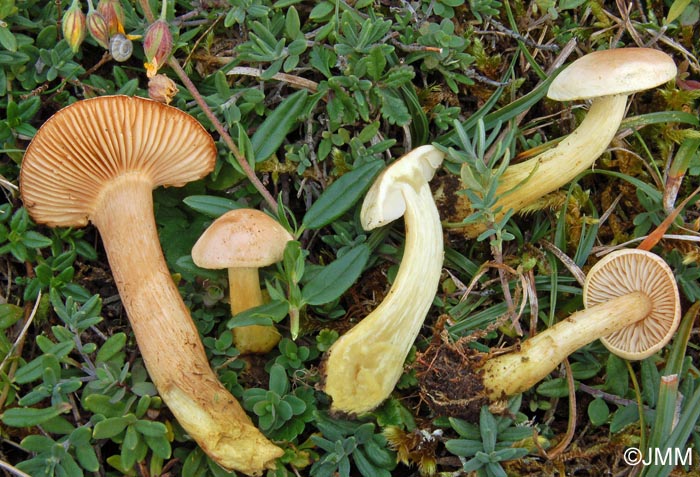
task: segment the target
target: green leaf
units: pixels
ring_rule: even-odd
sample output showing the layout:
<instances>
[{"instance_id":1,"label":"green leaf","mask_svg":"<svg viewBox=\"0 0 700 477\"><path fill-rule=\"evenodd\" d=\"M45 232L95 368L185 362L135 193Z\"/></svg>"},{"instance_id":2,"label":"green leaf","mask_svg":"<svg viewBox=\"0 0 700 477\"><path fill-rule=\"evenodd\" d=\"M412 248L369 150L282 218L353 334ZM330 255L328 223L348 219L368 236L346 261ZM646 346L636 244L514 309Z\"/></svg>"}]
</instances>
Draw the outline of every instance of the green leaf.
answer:
<instances>
[{"instance_id":1,"label":"green leaf","mask_svg":"<svg viewBox=\"0 0 700 477\"><path fill-rule=\"evenodd\" d=\"M119 417L107 418L95 424L93 431L93 437L96 439L107 439L112 438L122 433L125 429L134 419L126 416Z\"/></svg>"},{"instance_id":2,"label":"green leaf","mask_svg":"<svg viewBox=\"0 0 700 477\"><path fill-rule=\"evenodd\" d=\"M381 99L382 104L381 109L383 117L391 124L395 124L398 126L406 125L410 121L411 117L409 113L408 108L401 97L392 90L385 88L379 88L375 90Z\"/></svg>"},{"instance_id":3,"label":"green leaf","mask_svg":"<svg viewBox=\"0 0 700 477\"><path fill-rule=\"evenodd\" d=\"M289 308L289 303L285 301L274 300L265 304L252 308L248 309L237 314L228 322L227 326L231 328L254 325L270 325L274 322L279 322L287 316Z\"/></svg>"},{"instance_id":4,"label":"green leaf","mask_svg":"<svg viewBox=\"0 0 700 477\"><path fill-rule=\"evenodd\" d=\"M457 439L450 439L445 444L446 449L451 453L458 456L466 457L470 457L483 450L483 443L477 440Z\"/></svg>"},{"instance_id":5,"label":"green leaf","mask_svg":"<svg viewBox=\"0 0 700 477\"><path fill-rule=\"evenodd\" d=\"M625 396L629 387L629 379L627 367L623 360L613 354L610 354L606 364L606 373L607 373L605 385L606 391L621 397Z\"/></svg>"},{"instance_id":6,"label":"green leaf","mask_svg":"<svg viewBox=\"0 0 700 477\"><path fill-rule=\"evenodd\" d=\"M5 425L13 427L29 427L41 424L53 418L71 410L72 406L68 403L63 402L51 407L38 409L34 408L15 408L7 409L1 416L1 420Z\"/></svg>"},{"instance_id":7,"label":"green leaf","mask_svg":"<svg viewBox=\"0 0 700 477\"><path fill-rule=\"evenodd\" d=\"M288 38L292 39L296 39L301 33L301 28L299 15L295 7L291 6L293 7L288 8L285 19L285 33Z\"/></svg>"},{"instance_id":8,"label":"green leaf","mask_svg":"<svg viewBox=\"0 0 700 477\"><path fill-rule=\"evenodd\" d=\"M306 103L306 99L308 94L306 90L301 90L290 95L275 108L257 129L251 138L254 153L257 162L261 162L267 159L275 153L282 144L289 133L296 124L299 117L303 111Z\"/></svg>"},{"instance_id":9,"label":"green leaf","mask_svg":"<svg viewBox=\"0 0 700 477\"><path fill-rule=\"evenodd\" d=\"M104 363L110 360L120 353L125 346L127 337L125 333L119 331L106 340L98 352L96 358L96 363Z\"/></svg>"},{"instance_id":10,"label":"green leaf","mask_svg":"<svg viewBox=\"0 0 700 477\"><path fill-rule=\"evenodd\" d=\"M24 312L23 308L12 304L4 303L0 305L0 330L3 330L9 328L22 318Z\"/></svg>"},{"instance_id":11,"label":"green leaf","mask_svg":"<svg viewBox=\"0 0 700 477\"><path fill-rule=\"evenodd\" d=\"M194 210L212 218L217 218L228 211L241 208L242 206L233 200L221 197L205 195L195 195L186 197L183 202Z\"/></svg>"},{"instance_id":12,"label":"green leaf","mask_svg":"<svg viewBox=\"0 0 700 477\"><path fill-rule=\"evenodd\" d=\"M690 4L692 0L675 0L671 5L668 11L667 17L664 22L667 25L671 23L679 17Z\"/></svg>"},{"instance_id":13,"label":"green leaf","mask_svg":"<svg viewBox=\"0 0 700 477\"><path fill-rule=\"evenodd\" d=\"M569 395L568 386L566 380L562 378L557 378L545 381L536 388L537 393L549 397L565 397Z\"/></svg>"},{"instance_id":14,"label":"green leaf","mask_svg":"<svg viewBox=\"0 0 700 477\"><path fill-rule=\"evenodd\" d=\"M387 61L381 45L376 45L371 49L367 59L367 65L366 63L367 72L372 80L376 82L381 78L387 63Z\"/></svg>"},{"instance_id":15,"label":"green leaf","mask_svg":"<svg viewBox=\"0 0 700 477\"><path fill-rule=\"evenodd\" d=\"M163 437L167 433L167 429L165 425L161 422L145 420L139 420L134 423L134 428L140 433L145 436L158 437Z\"/></svg>"},{"instance_id":16,"label":"green leaf","mask_svg":"<svg viewBox=\"0 0 700 477\"><path fill-rule=\"evenodd\" d=\"M311 11L309 15L309 19L314 20L320 20L327 16L335 10L335 6L332 2L324 1L325 2L318 3Z\"/></svg>"},{"instance_id":17,"label":"green leaf","mask_svg":"<svg viewBox=\"0 0 700 477\"><path fill-rule=\"evenodd\" d=\"M8 27L0 27L0 44L7 50L11 52L17 52L17 40L13 33L12 33Z\"/></svg>"},{"instance_id":18,"label":"green leaf","mask_svg":"<svg viewBox=\"0 0 700 477\"><path fill-rule=\"evenodd\" d=\"M359 198L365 194L379 172L384 166L384 161L376 160L360 166L345 174L331 184L311 206L304 216L301 227L312 229L318 229L336 220L354 205Z\"/></svg>"},{"instance_id":19,"label":"green leaf","mask_svg":"<svg viewBox=\"0 0 700 477\"><path fill-rule=\"evenodd\" d=\"M601 398L596 398L590 402L587 410L590 421L594 426L599 426L605 424L610 414L610 411L605 401Z\"/></svg>"},{"instance_id":20,"label":"green leaf","mask_svg":"<svg viewBox=\"0 0 700 477\"><path fill-rule=\"evenodd\" d=\"M312 305L320 305L328 303L339 297L355 282L362 272L367 261L370 255L370 248L364 244L355 247L344 255L325 267L308 282L302 289L302 296L305 303Z\"/></svg>"},{"instance_id":21,"label":"green leaf","mask_svg":"<svg viewBox=\"0 0 700 477\"><path fill-rule=\"evenodd\" d=\"M19 384L25 384L39 379L43 374L45 369L52 369L60 374L60 365L57 357L54 354L49 353L41 355L23 366L16 372L14 381Z\"/></svg>"}]
</instances>

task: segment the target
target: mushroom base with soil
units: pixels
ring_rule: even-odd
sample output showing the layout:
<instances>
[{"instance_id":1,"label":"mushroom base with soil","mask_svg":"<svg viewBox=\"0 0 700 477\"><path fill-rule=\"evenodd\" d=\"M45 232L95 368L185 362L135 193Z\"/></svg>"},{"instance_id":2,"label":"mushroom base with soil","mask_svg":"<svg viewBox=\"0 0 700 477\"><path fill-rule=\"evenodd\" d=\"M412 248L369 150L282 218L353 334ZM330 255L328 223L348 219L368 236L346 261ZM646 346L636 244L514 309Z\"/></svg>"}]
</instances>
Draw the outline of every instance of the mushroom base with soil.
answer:
<instances>
[{"instance_id":1,"label":"mushroom base with soil","mask_svg":"<svg viewBox=\"0 0 700 477\"><path fill-rule=\"evenodd\" d=\"M507 398L530 389L549 374L574 351L599 338L612 353L626 359L639 360L654 354L669 341L680 321L680 309L678 292L671 269L658 257L651 253L637 250L629 250L607 256L592 268L584 286L584 302L587 307L522 343L512 352L488 355L464 348L460 342L453 344L441 342L433 343L418 359L415 366L419 377L422 398L437 413L469 418L477 418L481 406L502 401ZM629 263L640 259L644 261L637 282L629 269ZM619 281L602 283L600 275L613 270Z\"/></svg>"}]
</instances>

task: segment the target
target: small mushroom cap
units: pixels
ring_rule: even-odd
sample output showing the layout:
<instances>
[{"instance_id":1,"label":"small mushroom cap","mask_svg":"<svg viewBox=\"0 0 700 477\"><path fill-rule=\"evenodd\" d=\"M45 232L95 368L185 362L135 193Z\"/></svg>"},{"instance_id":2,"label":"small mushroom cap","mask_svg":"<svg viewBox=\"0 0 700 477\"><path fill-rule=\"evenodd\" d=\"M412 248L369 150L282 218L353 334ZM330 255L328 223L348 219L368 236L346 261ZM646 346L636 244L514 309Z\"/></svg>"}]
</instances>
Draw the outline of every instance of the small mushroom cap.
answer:
<instances>
[{"instance_id":1,"label":"small mushroom cap","mask_svg":"<svg viewBox=\"0 0 700 477\"><path fill-rule=\"evenodd\" d=\"M577 59L561 72L550 85L547 95L550 99L561 101L581 100L604 96L622 94L626 95L656 87L673 79L677 73L677 68L672 58L664 52L649 48L621 48L608 50L595 51Z\"/></svg>"},{"instance_id":2,"label":"small mushroom cap","mask_svg":"<svg viewBox=\"0 0 700 477\"><path fill-rule=\"evenodd\" d=\"M652 300L652 311L647 317L601 339L602 343L613 353L625 359L638 360L651 356L668 343L679 325L681 313L680 300L674 274L666 262L654 253L637 249L628 249L610 253L592 267L584 284L583 291L584 306L589 307L632 292L638 291L647 295Z\"/></svg>"},{"instance_id":3,"label":"small mushroom cap","mask_svg":"<svg viewBox=\"0 0 700 477\"><path fill-rule=\"evenodd\" d=\"M293 236L276 221L265 213L255 209L234 209L224 214L215 220L200 237L192 249L192 259L197 266L208 269L239 268L259 268L267 266L282 260L286 243L293 240Z\"/></svg>"},{"instance_id":4,"label":"small mushroom cap","mask_svg":"<svg viewBox=\"0 0 700 477\"><path fill-rule=\"evenodd\" d=\"M126 174L138 174L154 186L180 186L203 177L213 169L217 153L215 143L207 131L192 117L179 109L144 98L123 96L104 96L79 101L58 111L42 125L28 147L23 159L20 178L22 200L35 221L53 226L85 226L99 202L100 193L110 180Z\"/></svg>"},{"instance_id":5,"label":"small mushroom cap","mask_svg":"<svg viewBox=\"0 0 700 477\"><path fill-rule=\"evenodd\" d=\"M365 231L382 226L399 218L404 214L406 205L402 193L402 187L408 185L417 191L431 180L435 172L440 166L444 158L444 153L431 145L424 145L413 150L401 157L381 173L367 192L361 210L361 221Z\"/></svg>"}]
</instances>

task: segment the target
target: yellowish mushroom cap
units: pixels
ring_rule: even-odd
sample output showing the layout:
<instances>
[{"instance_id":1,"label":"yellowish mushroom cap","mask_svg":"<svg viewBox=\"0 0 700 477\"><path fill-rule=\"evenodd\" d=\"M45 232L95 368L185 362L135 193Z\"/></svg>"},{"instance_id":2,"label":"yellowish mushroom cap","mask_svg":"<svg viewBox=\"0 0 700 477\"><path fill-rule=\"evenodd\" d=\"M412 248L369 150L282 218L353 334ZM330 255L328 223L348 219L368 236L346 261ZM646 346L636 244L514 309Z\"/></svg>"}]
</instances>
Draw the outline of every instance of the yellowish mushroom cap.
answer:
<instances>
[{"instance_id":1,"label":"yellowish mushroom cap","mask_svg":"<svg viewBox=\"0 0 700 477\"><path fill-rule=\"evenodd\" d=\"M649 48L622 48L592 52L574 61L557 76L550 85L547 95L550 99L561 101L588 99L604 96L621 94L628 95L658 86L673 79L677 73L677 68L672 58L664 52Z\"/></svg>"},{"instance_id":2,"label":"yellowish mushroom cap","mask_svg":"<svg viewBox=\"0 0 700 477\"><path fill-rule=\"evenodd\" d=\"M293 239L292 235L276 221L265 213L255 209L242 208L229 211L216 219L200 237L192 249L192 259L197 266L208 269L238 268L243 267L259 268L273 264L282 260L286 243Z\"/></svg>"},{"instance_id":3,"label":"yellowish mushroom cap","mask_svg":"<svg viewBox=\"0 0 700 477\"><path fill-rule=\"evenodd\" d=\"M652 302L652 311L647 317L601 339L602 343L613 353L625 359L638 360L651 356L668 343L679 325L681 313L680 300L675 278L672 271L666 262L654 253L637 249L628 249L610 253L593 266L589 272L583 288L583 298L586 308L638 290L648 296Z\"/></svg>"},{"instance_id":4,"label":"yellowish mushroom cap","mask_svg":"<svg viewBox=\"0 0 700 477\"><path fill-rule=\"evenodd\" d=\"M113 178L128 174L134 174L151 183L153 188L160 186L180 186L203 177L213 169L217 153L215 143L207 131L190 115L176 108L144 98L123 96L104 96L77 102L60 110L44 123L31 142L23 158L20 179L22 200L35 221L53 226L85 226L98 204L101 192Z\"/></svg>"}]
</instances>

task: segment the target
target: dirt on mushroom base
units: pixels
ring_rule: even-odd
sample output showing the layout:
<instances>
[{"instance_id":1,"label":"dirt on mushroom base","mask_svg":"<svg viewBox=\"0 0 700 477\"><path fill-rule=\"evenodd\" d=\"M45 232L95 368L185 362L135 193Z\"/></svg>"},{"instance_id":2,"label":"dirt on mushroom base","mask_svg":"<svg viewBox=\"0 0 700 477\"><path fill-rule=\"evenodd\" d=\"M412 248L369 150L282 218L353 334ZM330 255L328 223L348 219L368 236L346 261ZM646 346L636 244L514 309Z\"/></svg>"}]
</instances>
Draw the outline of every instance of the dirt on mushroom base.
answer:
<instances>
[{"instance_id":1,"label":"dirt on mushroom base","mask_svg":"<svg viewBox=\"0 0 700 477\"><path fill-rule=\"evenodd\" d=\"M418 380L420 397L428 406L435 415L461 418L473 422L478 422L481 406L492 404L486 394L481 369L481 365L485 362L489 355L467 347L469 339L462 339L452 343L440 331L436 331L434 338L424 352L419 353L413 365ZM440 320L437 326L438 330L442 328L444 322Z\"/></svg>"}]
</instances>

